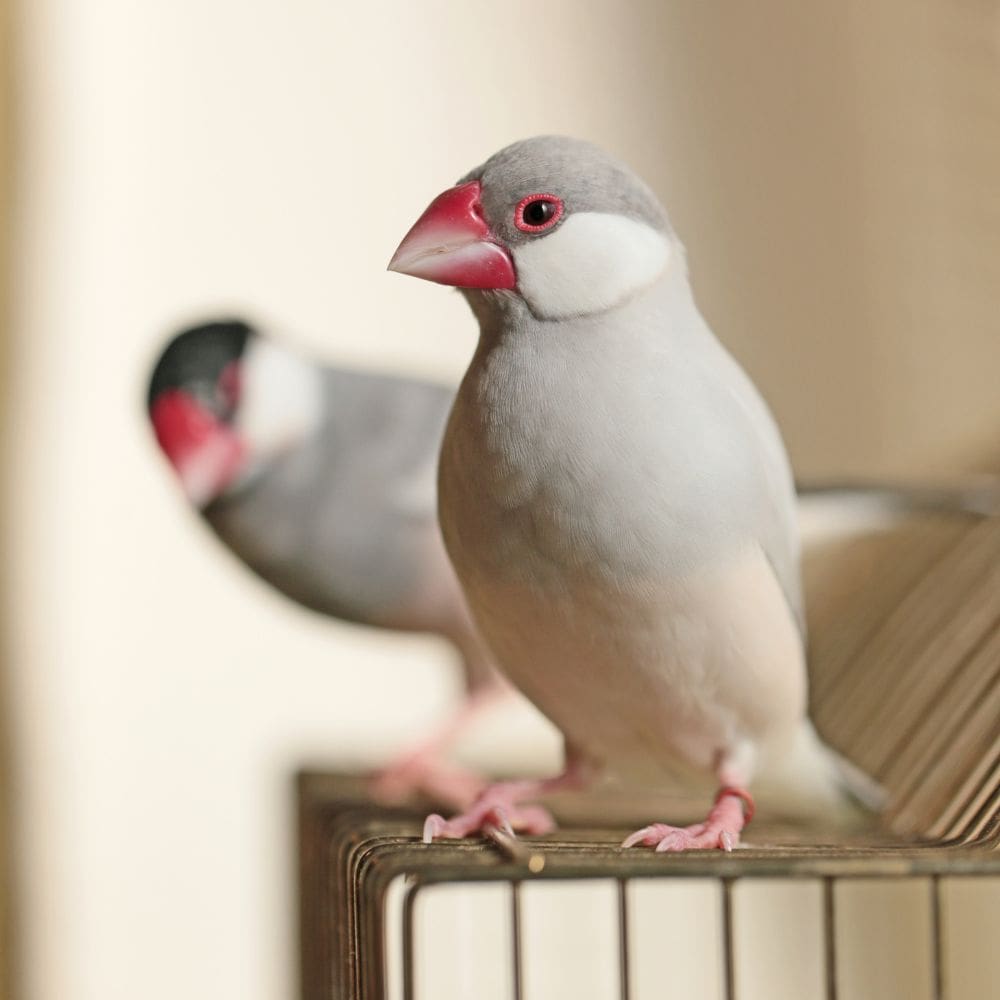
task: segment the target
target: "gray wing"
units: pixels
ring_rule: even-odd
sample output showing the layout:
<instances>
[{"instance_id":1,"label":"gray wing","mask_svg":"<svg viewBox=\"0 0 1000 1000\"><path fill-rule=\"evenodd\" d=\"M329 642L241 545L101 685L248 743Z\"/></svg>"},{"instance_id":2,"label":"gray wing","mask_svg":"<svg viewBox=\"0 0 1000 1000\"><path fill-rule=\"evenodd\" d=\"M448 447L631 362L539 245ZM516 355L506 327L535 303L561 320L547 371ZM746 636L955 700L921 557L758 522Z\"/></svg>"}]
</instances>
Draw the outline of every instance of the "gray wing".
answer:
<instances>
[{"instance_id":1,"label":"gray wing","mask_svg":"<svg viewBox=\"0 0 1000 1000\"><path fill-rule=\"evenodd\" d=\"M424 381L330 368L325 373L325 417L314 434L270 464L240 492L215 502L204 512L206 520L233 553L269 583L305 607L348 620L370 623L387 622L412 596L427 565L429 547L440 545L436 519L436 461L453 393L448 388Z\"/></svg>"},{"instance_id":2,"label":"gray wing","mask_svg":"<svg viewBox=\"0 0 1000 1000\"><path fill-rule=\"evenodd\" d=\"M760 460L763 477L764 495L757 517L760 544L779 582L804 642L807 631L800 561L801 557L795 488L786 452L777 427L766 405L753 386L747 381L757 404L751 410L754 429L760 441Z\"/></svg>"},{"instance_id":3,"label":"gray wing","mask_svg":"<svg viewBox=\"0 0 1000 1000\"><path fill-rule=\"evenodd\" d=\"M756 466L753 487L747 489L745 499L748 505L749 527L757 538L780 584L804 642L806 635L806 622L800 563L801 553L795 485L787 453L778 427L766 403L748 376L712 335L710 350L718 349L722 356L722 381L730 400L735 403L742 418L745 438L753 452Z\"/></svg>"},{"instance_id":4,"label":"gray wing","mask_svg":"<svg viewBox=\"0 0 1000 1000\"><path fill-rule=\"evenodd\" d=\"M773 539L769 540L765 539L763 546L765 554L780 584L791 611L796 621L800 633L804 642L807 635L806 617L798 554L790 556L788 546ZM774 527L779 531L783 526L777 522Z\"/></svg>"}]
</instances>

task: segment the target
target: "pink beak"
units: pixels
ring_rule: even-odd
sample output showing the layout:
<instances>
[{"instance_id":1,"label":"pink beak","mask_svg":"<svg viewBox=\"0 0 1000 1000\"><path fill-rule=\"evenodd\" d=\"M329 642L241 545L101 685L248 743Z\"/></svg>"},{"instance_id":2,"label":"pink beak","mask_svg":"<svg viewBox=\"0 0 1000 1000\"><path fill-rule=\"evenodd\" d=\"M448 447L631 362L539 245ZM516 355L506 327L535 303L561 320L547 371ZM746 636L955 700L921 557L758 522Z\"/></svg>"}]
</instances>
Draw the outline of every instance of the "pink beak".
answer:
<instances>
[{"instance_id":1,"label":"pink beak","mask_svg":"<svg viewBox=\"0 0 1000 1000\"><path fill-rule=\"evenodd\" d=\"M497 243L483 217L480 200L481 188L479 181L472 181L447 190L434 199L403 239L388 266L390 270L443 284L475 289L513 289L516 284L513 262L507 250Z\"/></svg>"}]
</instances>

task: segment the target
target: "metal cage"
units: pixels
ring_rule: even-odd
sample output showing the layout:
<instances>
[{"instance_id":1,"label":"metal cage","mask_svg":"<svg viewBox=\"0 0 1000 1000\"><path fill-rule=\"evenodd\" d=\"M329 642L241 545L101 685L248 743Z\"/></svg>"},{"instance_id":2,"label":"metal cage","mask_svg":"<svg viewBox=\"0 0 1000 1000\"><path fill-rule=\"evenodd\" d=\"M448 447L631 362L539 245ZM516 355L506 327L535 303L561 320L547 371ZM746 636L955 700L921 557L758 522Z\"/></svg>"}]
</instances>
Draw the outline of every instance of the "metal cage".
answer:
<instances>
[{"instance_id":1,"label":"metal cage","mask_svg":"<svg viewBox=\"0 0 1000 1000\"><path fill-rule=\"evenodd\" d=\"M600 821L602 805L555 798L550 805L565 828L545 839L424 845L417 839L425 808L385 809L368 801L360 778L307 773L299 779L302 986L306 1000L447 1000L427 962L435 927L447 936L448 890L488 885L472 918L488 926L490 996L536 1000L547 993L536 940L547 934L538 901L551 887L589 886L588 905L569 906L558 920L573 920L586 910L602 922L593 949L612 949L572 996L634 1000L674 996L668 979L654 992L660 941L648 922L670 919L671 899L684 909L682 888L697 886L703 897L709 965L693 997L820 997L824 1000L905 996L909 1000L1000 996L1000 560L1000 522L926 516L897 531L810 553L805 570L810 609L813 716L826 739L878 779L890 794L882 830L861 840L810 842L808 833L753 824L749 850L663 855L617 848L625 828L616 811L613 831ZM772 901L796 895L796 909L766 911L780 941L791 935L779 961L800 960L798 987L767 986L766 973L746 962L747 935L768 952L758 888ZM874 959L858 959L859 935L873 938L911 921L910 953L892 968L877 940ZM545 958L585 978L593 955L585 948L562 953L556 948ZM897 895L888 909L869 887ZM969 905L995 913L992 929ZM650 819L636 804L637 821Z\"/></svg>"}]
</instances>

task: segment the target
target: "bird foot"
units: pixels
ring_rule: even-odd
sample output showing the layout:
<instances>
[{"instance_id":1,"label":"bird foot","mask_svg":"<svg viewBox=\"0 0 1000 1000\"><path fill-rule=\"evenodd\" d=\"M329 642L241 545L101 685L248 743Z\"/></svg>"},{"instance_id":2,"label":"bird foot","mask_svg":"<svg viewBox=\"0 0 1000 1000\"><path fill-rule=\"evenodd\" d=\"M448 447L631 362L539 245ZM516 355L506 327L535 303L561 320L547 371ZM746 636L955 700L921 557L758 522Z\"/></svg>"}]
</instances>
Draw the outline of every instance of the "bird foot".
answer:
<instances>
[{"instance_id":1,"label":"bird foot","mask_svg":"<svg viewBox=\"0 0 1000 1000\"><path fill-rule=\"evenodd\" d=\"M383 803L398 804L419 794L457 810L468 809L490 784L486 779L472 771L455 766L447 761L447 752L457 739L471 728L476 719L509 694L508 688L497 679L494 683L480 687L468 695L462 704L445 718L424 741L409 750L373 776L369 788L372 796Z\"/></svg>"},{"instance_id":2,"label":"bird foot","mask_svg":"<svg viewBox=\"0 0 1000 1000\"><path fill-rule=\"evenodd\" d=\"M471 808L465 812L448 820L438 814L429 815L424 824L423 839L426 844L438 839L460 839L482 831L487 827L494 827L512 836L519 832L533 836L550 833L557 826L549 811L538 805L518 805L508 786L502 784L488 787Z\"/></svg>"},{"instance_id":3,"label":"bird foot","mask_svg":"<svg viewBox=\"0 0 1000 1000\"><path fill-rule=\"evenodd\" d=\"M720 849L728 852L738 846L741 832L753 816L754 808L752 798L742 789L727 787L721 790L712 809L704 822L685 827L677 827L658 823L647 826L630 835L622 844L623 849L640 845L654 848L657 853L674 852L701 849Z\"/></svg>"},{"instance_id":4,"label":"bird foot","mask_svg":"<svg viewBox=\"0 0 1000 1000\"><path fill-rule=\"evenodd\" d=\"M710 824L706 822L684 827L676 827L659 823L649 825L635 832L623 842L622 847L626 848L638 845L653 847L657 853L678 852L695 849L720 849L731 852L739 841L739 830L730 830L719 824Z\"/></svg>"},{"instance_id":5,"label":"bird foot","mask_svg":"<svg viewBox=\"0 0 1000 1000\"><path fill-rule=\"evenodd\" d=\"M477 800L487 785L486 780L475 773L447 763L438 754L419 751L400 758L374 774L370 780L369 791L378 801L389 804L397 804L418 795L425 796L433 801L445 803L456 809L466 808Z\"/></svg>"}]
</instances>

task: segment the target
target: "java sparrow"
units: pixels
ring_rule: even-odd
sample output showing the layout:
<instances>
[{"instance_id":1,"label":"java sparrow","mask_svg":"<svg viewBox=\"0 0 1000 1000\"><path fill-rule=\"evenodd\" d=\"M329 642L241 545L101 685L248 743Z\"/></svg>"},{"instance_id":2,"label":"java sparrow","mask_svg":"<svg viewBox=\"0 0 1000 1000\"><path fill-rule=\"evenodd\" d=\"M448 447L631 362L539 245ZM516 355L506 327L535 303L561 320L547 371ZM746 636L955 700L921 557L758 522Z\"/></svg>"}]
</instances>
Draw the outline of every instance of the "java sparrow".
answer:
<instances>
[{"instance_id":1,"label":"java sparrow","mask_svg":"<svg viewBox=\"0 0 1000 1000\"><path fill-rule=\"evenodd\" d=\"M442 543L436 516L436 454L454 390L430 382L321 366L238 320L207 323L178 333L163 350L150 379L147 404L156 439L179 478L188 499L223 543L256 574L299 604L325 615L384 628L436 633L450 640L461 657L468 693L464 706L427 742L392 765L381 775L376 787L391 798L416 785L457 806L475 796L482 780L443 764L443 750L502 688L475 629Z\"/></svg>"},{"instance_id":2,"label":"java sparrow","mask_svg":"<svg viewBox=\"0 0 1000 1000\"><path fill-rule=\"evenodd\" d=\"M557 779L498 783L486 789L471 809L449 821L429 816L424 838L465 836L490 825L541 833L552 827L548 813L530 801L551 790L585 785L604 771L650 787L674 780L679 771L711 775L718 792L705 821L685 828L653 822L624 841L667 851L735 846L755 807L749 791L767 785L800 813L831 823L851 819L875 789L822 743L807 717L804 620L794 486L783 442L770 412L748 377L715 338L693 301L683 247L652 191L622 163L587 142L547 135L518 142L497 153L431 202L392 256L389 269L461 289L481 327L479 343L450 413L439 461L439 512L444 538L476 621L500 668L565 735L566 768Z\"/></svg>"}]
</instances>

